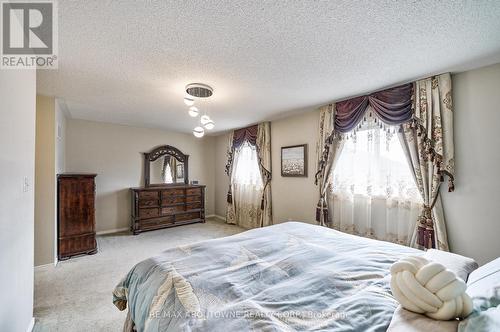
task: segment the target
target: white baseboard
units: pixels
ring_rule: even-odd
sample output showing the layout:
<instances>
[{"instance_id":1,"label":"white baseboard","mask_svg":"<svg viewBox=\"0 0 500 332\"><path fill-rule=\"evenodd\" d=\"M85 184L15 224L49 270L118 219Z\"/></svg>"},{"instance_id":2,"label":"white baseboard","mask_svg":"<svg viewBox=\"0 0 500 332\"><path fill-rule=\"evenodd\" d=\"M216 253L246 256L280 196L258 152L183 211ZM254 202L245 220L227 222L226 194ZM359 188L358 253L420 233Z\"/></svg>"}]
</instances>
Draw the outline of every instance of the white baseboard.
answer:
<instances>
[{"instance_id":1,"label":"white baseboard","mask_svg":"<svg viewBox=\"0 0 500 332\"><path fill-rule=\"evenodd\" d=\"M26 331L27 332L32 332L34 327L35 322L35 318L33 317L32 317L29 325Z\"/></svg>"},{"instance_id":2,"label":"white baseboard","mask_svg":"<svg viewBox=\"0 0 500 332\"><path fill-rule=\"evenodd\" d=\"M223 221L226 221L226 218L222 216L215 214L214 215L210 215L213 217Z\"/></svg>"},{"instance_id":3,"label":"white baseboard","mask_svg":"<svg viewBox=\"0 0 500 332\"><path fill-rule=\"evenodd\" d=\"M96 235L101 235L115 233L126 231L130 230L129 229L128 227L124 228L121 228L108 230L96 232Z\"/></svg>"},{"instance_id":4,"label":"white baseboard","mask_svg":"<svg viewBox=\"0 0 500 332\"><path fill-rule=\"evenodd\" d=\"M34 268L36 269L34 270L47 267L52 267L56 266L56 263L55 262L51 262L51 263L44 264L35 266Z\"/></svg>"}]
</instances>

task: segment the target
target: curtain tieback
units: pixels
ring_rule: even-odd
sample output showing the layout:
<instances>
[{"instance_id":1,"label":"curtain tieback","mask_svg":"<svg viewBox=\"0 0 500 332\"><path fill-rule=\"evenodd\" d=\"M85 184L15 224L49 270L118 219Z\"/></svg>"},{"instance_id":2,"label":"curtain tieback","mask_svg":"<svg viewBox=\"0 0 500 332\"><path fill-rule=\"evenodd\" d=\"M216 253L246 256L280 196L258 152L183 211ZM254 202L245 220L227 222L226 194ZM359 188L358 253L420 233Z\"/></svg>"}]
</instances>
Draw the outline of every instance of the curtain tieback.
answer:
<instances>
[{"instance_id":1,"label":"curtain tieback","mask_svg":"<svg viewBox=\"0 0 500 332\"><path fill-rule=\"evenodd\" d=\"M231 187L229 187L227 194L227 203L232 204L233 202L232 198L232 194Z\"/></svg>"},{"instance_id":2,"label":"curtain tieback","mask_svg":"<svg viewBox=\"0 0 500 332\"><path fill-rule=\"evenodd\" d=\"M450 177L448 177L448 192L453 192L455 189L454 180Z\"/></svg>"},{"instance_id":3,"label":"curtain tieback","mask_svg":"<svg viewBox=\"0 0 500 332\"><path fill-rule=\"evenodd\" d=\"M421 216L419 217L418 234L418 238L417 243L421 246L427 249L431 248L435 248L434 222L432 216L432 207L425 204Z\"/></svg>"},{"instance_id":4,"label":"curtain tieback","mask_svg":"<svg viewBox=\"0 0 500 332\"><path fill-rule=\"evenodd\" d=\"M324 197L320 197L316 209L316 220L320 225L324 225L329 222L328 221L328 209L324 201Z\"/></svg>"}]
</instances>

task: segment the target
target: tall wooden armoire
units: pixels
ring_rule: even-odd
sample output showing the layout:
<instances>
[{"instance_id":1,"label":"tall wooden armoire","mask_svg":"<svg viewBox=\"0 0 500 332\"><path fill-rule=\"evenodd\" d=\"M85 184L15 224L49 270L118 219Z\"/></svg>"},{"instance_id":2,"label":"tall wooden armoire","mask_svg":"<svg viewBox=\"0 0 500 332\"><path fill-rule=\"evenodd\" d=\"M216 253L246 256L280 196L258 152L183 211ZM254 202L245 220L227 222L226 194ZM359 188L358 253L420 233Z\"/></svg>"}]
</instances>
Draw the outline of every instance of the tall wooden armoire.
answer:
<instances>
[{"instance_id":1,"label":"tall wooden armoire","mask_svg":"<svg viewBox=\"0 0 500 332\"><path fill-rule=\"evenodd\" d=\"M81 174L70 173L57 175L58 197L58 260L64 260L79 254L95 254L97 251L97 245L95 235L95 180L96 174Z\"/></svg>"}]
</instances>

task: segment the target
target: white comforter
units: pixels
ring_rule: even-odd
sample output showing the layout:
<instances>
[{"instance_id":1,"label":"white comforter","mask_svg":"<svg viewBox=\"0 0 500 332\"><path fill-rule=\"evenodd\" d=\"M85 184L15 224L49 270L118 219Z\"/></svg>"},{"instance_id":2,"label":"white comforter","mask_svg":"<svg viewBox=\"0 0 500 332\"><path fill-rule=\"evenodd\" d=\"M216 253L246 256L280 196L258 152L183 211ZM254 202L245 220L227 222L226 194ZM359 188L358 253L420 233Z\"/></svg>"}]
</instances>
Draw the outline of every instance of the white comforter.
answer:
<instances>
[{"instance_id":1,"label":"white comforter","mask_svg":"<svg viewBox=\"0 0 500 332\"><path fill-rule=\"evenodd\" d=\"M128 304L131 320L139 331L366 331L386 331L398 303L390 293L390 266L400 258L423 252L411 248L350 235L322 227L296 222L288 222L281 224L249 231L233 236L170 249L135 266L116 287L114 294L114 302L122 311Z\"/></svg>"}]
</instances>

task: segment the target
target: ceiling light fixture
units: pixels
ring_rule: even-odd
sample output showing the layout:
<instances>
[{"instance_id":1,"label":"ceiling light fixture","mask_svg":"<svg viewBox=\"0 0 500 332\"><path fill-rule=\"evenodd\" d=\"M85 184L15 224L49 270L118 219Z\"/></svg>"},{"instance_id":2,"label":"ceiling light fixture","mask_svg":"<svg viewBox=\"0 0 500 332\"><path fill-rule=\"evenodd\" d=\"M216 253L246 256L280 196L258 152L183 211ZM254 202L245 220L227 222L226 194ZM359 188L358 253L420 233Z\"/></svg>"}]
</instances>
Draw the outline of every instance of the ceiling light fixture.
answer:
<instances>
[{"instance_id":1,"label":"ceiling light fixture","mask_svg":"<svg viewBox=\"0 0 500 332\"><path fill-rule=\"evenodd\" d=\"M185 92L189 95L184 98L184 102L189 108L188 114L192 117L197 117L200 112L198 108L194 106L195 100L200 101L207 99L213 95L213 88L205 84L199 83L190 83L185 88ZM198 138L203 137L205 133L205 129L210 130L215 127L215 122L205 113L206 111L205 107L202 107L205 114L200 117L200 125L193 129L193 135Z\"/></svg>"},{"instance_id":2,"label":"ceiling light fixture","mask_svg":"<svg viewBox=\"0 0 500 332\"><path fill-rule=\"evenodd\" d=\"M197 117L199 115L199 111L197 107L195 106L191 106L189 109L188 114L192 117Z\"/></svg>"},{"instance_id":3,"label":"ceiling light fixture","mask_svg":"<svg viewBox=\"0 0 500 332\"><path fill-rule=\"evenodd\" d=\"M201 116L200 121L202 125L204 125L208 123L210 120L211 122L211 120L209 116L205 114L206 115Z\"/></svg>"},{"instance_id":4,"label":"ceiling light fixture","mask_svg":"<svg viewBox=\"0 0 500 332\"><path fill-rule=\"evenodd\" d=\"M212 130L215 126L215 125L214 121L210 120L206 123L205 122L204 128L208 130Z\"/></svg>"},{"instance_id":5,"label":"ceiling light fixture","mask_svg":"<svg viewBox=\"0 0 500 332\"><path fill-rule=\"evenodd\" d=\"M204 135L204 129L200 126L198 126L193 129L193 135L198 138L202 138Z\"/></svg>"},{"instance_id":6,"label":"ceiling light fixture","mask_svg":"<svg viewBox=\"0 0 500 332\"><path fill-rule=\"evenodd\" d=\"M185 105L190 106L192 106L194 103L194 99L187 97L185 97L184 100Z\"/></svg>"},{"instance_id":7,"label":"ceiling light fixture","mask_svg":"<svg viewBox=\"0 0 500 332\"><path fill-rule=\"evenodd\" d=\"M209 86L205 84L199 83L191 83L186 86L186 93L191 96L197 98L206 98L211 97L213 93L213 89Z\"/></svg>"}]
</instances>

